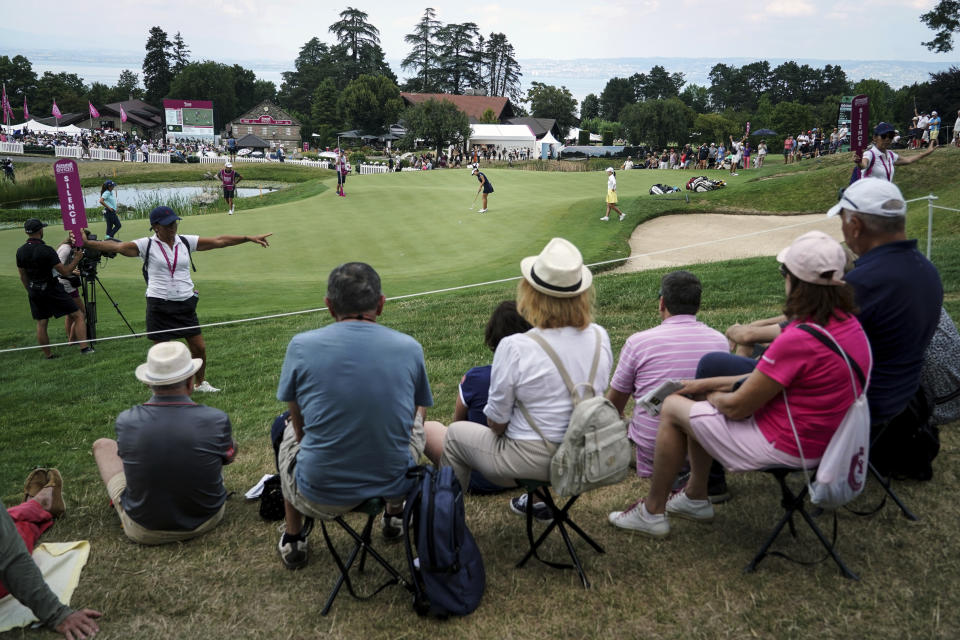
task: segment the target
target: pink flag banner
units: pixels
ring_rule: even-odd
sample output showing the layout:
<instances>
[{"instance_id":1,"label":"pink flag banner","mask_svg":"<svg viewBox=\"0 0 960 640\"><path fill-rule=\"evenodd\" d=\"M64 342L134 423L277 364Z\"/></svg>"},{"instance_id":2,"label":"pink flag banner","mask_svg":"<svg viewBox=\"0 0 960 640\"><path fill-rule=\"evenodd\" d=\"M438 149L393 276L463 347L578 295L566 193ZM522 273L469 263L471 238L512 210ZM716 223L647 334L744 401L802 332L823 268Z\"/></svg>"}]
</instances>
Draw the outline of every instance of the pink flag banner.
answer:
<instances>
[{"instance_id":1,"label":"pink flag banner","mask_svg":"<svg viewBox=\"0 0 960 640\"><path fill-rule=\"evenodd\" d=\"M869 98L865 95L858 95L852 99L851 114L851 125L850 129L851 149L855 154L856 157L860 157L870 142L869 125Z\"/></svg>"},{"instance_id":2,"label":"pink flag banner","mask_svg":"<svg viewBox=\"0 0 960 640\"><path fill-rule=\"evenodd\" d=\"M0 99L0 110L2 110L2 118L7 121L8 117L12 117L12 110L7 97L4 83L2 93L2 99Z\"/></svg>"},{"instance_id":3,"label":"pink flag banner","mask_svg":"<svg viewBox=\"0 0 960 640\"><path fill-rule=\"evenodd\" d=\"M24 97L23 110L24 120L26 121L30 119L29 113L27 105L27 101L26 97Z\"/></svg>"},{"instance_id":4,"label":"pink flag banner","mask_svg":"<svg viewBox=\"0 0 960 640\"><path fill-rule=\"evenodd\" d=\"M87 222L83 200L82 188L77 163L71 159L64 158L57 161L54 165L54 170L64 228L68 231L73 231L77 246L83 245L83 237L82 230L87 227Z\"/></svg>"},{"instance_id":5,"label":"pink flag banner","mask_svg":"<svg viewBox=\"0 0 960 640\"><path fill-rule=\"evenodd\" d=\"M99 112L98 111L92 104L92 103L88 101L88 105L89 111L91 118L99 118L100 116Z\"/></svg>"},{"instance_id":6,"label":"pink flag banner","mask_svg":"<svg viewBox=\"0 0 960 640\"><path fill-rule=\"evenodd\" d=\"M751 125L749 121L746 124L746 131L745 135L749 137Z\"/></svg>"},{"instance_id":7,"label":"pink flag banner","mask_svg":"<svg viewBox=\"0 0 960 640\"><path fill-rule=\"evenodd\" d=\"M54 100L52 108L52 114L54 118L58 120L62 118L62 114L55 101L56 100Z\"/></svg>"},{"instance_id":8,"label":"pink flag banner","mask_svg":"<svg viewBox=\"0 0 960 640\"><path fill-rule=\"evenodd\" d=\"M120 114L121 122L126 122L127 120L127 116L121 104L120 109Z\"/></svg>"}]
</instances>

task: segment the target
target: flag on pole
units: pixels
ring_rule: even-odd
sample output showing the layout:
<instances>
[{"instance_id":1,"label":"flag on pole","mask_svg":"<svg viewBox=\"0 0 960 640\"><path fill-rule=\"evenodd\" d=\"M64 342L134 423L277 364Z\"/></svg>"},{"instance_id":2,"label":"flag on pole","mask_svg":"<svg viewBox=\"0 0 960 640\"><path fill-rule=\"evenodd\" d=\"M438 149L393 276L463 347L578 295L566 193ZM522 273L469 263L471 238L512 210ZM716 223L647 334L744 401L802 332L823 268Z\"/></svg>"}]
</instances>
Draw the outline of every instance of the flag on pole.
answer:
<instances>
[{"instance_id":1,"label":"flag on pole","mask_svg":"<svg viewBox=\"0 0 960 640\"><path fill-rule=\"evenodd\" d=\"M2 90L2 99L0 99L0 109L2 109L2 117L4 120L8 120L8 116L12 117L12 110L9 103L5 89L5 83Z\"/></svg>"},{"instance_id":2,"label":"flag on pole","mask_svg":"<svg viewBox=\"0 0 960 640\"><path fill-rule=\"evenodd\" d=\"M24 116L24 120L26 121L30 119L29 112L28 110L26 97L24 97L23 112Z\"/></svg>"},{"instance_id":3,"label":"flag on pole","mask_svg":"<svg viewBox=\"0 0 960 640\"><path fill-rule=\"evenodd\" d=\"M58 120L62 118L62 114L55 101L54 99L52 109L52 114L54 118Z\"/></svg>"},{"instance_id":4,"label":"flag on pole","mask_svg":"<svg viewBox=\"0 0 960 640\"><path fill-rule=\"evenodd\" d=\"M94 107L90 101L88 101L88 105L89 111L91 118L99 118L100 116L98 110Z\"/></svg>"},{"instance_id":5,"label":"flag on pole","mask_svg":"<svg viewBox=\"0 0 960 640\"><path fill-rule=\"evenodd\" d=\"M125 123L127 120L127 116L121 104L120 109L120 115L121 121Z\"/></svg>"}]
</instances>

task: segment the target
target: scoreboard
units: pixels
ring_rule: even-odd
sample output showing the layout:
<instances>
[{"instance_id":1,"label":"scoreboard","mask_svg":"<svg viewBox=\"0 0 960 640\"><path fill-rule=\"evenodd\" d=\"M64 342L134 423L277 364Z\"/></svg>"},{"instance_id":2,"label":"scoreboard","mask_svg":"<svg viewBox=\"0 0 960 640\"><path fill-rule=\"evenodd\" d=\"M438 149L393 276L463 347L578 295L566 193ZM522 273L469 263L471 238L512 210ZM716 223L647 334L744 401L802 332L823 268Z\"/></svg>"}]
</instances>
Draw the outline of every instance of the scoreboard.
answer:
<instances>
[{"instance_id":1,"label":"scoreboard","mask_svg":"<svg viewBox=\"0 0 960 640\"><path fill-rule=\"evenodd\" d=\"M167 136L177 139L190 138L213 139L215 135L213 105L212 101L192 100L163 100L165 119L165 128Z\"/></svg>"}]
</instances>

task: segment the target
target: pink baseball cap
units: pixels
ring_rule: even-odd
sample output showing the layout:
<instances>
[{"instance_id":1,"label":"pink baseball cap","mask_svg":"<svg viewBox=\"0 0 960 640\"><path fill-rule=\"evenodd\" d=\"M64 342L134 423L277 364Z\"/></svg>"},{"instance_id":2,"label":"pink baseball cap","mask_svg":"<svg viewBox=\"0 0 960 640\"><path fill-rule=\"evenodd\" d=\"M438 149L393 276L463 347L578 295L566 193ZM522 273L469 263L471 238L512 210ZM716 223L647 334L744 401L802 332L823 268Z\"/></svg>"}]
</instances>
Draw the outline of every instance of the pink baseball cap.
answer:
<instances>
[{"instance_id":1,"label":"pink baseball cap","mask_svg":"<svg viewBox=\"0 0 960 640\"><path fill-rule=\"evenodd\" d=\"M846 255L841 245L826 233L819 231L811 231L796 238L792 244L780 252L777 257L778 262L784 264L790 272L802 281L817 285L836 286L844 284L842 278L846 261Z\"/></svg>"}]
</instances>

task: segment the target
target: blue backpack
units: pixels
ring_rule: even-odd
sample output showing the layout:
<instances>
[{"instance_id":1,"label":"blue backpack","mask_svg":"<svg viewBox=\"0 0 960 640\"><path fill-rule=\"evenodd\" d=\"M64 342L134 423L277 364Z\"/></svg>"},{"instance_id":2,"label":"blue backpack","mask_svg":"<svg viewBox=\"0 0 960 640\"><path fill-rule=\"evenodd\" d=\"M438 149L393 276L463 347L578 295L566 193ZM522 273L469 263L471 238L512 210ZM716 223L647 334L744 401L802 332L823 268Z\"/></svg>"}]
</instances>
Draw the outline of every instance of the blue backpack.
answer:
<instances>
[{"instance_id":1,"label":"blue backpack","mask_svg":"<svg viewBox=\"0 0 960 640\"><path fill-rule=\"evenodd\" d=\"M434 468L426 466L412 469L407 474L417 478L417 482L407 497L404 510L403 525L407 557L415 589L414 608L420 616L430 615L443 618L452 615L464 616L472 612L478 607L485 588L485 572L482 557L474 539L466 525L462 489L451 467Z\"/></svg>"}]
</instances>

